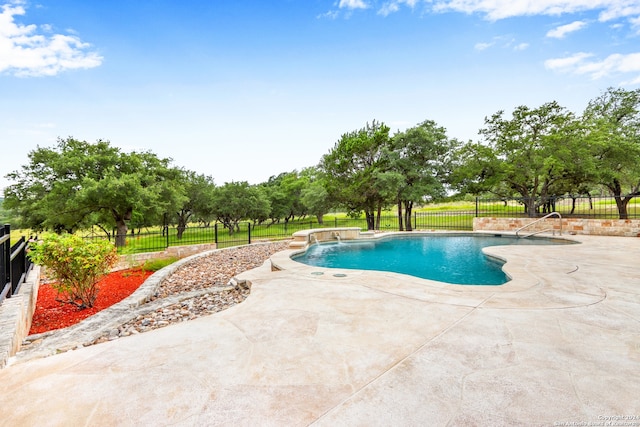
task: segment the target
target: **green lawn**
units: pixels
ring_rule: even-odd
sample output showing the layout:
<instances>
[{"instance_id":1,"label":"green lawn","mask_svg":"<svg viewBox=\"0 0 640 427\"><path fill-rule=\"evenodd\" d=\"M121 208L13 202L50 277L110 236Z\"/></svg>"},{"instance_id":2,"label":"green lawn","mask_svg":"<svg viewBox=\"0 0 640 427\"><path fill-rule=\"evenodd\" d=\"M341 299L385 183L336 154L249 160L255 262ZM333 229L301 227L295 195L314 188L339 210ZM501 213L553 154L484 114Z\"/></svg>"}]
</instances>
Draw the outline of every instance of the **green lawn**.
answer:
<instances>
[{"instance_id":1,"label":"green lawn","mask_svg":"<svg viewBox=\"0 0 640 427\"><path fill-rule=\"evenodd\" d=\"M141 233L127 234L127 245L119 250L122 254L164 250L168 246L178 246L216 242L215 227L202 227L197 224L191 224L185 231L181 239L177 239L176 227L169 227L169 235L163 235L161 227L147 227ZM414 229L421 230L471 230L476 211L475 201L457 201L453 202L429 204L415 208L412 220ZM265 223L251 228L251 241L277 240L288 239L294 232L306 229L328 227L358 227L366 231L366 221L363 214L358 218L352 218L342 212L333 212L324 216L324 225L319 225L315 217L308 217L291 221L286 224L282 222L270 225ZM574 216L585 215L605 218L618 218L614 199L595 199L591 205L587 198L576 199ZM516 201L503 202L499 201L480 201L478 216L524 216L524 207ZM219 223L217 237L217 247L236 246L249 243L249 222L242 222L239 230L231 235ZM380 223L380 230L398 231L398 220L396 210L392 208L383 212ZM565 216L571 212L572 203L571 199L563 199L556 204L555 209ZM640 198L636 198L627 206L631 217L640 218ZM16 242L21 235L30 236L30 230L13 229L11 233L12 242ZM91 230L91 237L104 238L104 234Z\"/></svg>"}]
</instances>

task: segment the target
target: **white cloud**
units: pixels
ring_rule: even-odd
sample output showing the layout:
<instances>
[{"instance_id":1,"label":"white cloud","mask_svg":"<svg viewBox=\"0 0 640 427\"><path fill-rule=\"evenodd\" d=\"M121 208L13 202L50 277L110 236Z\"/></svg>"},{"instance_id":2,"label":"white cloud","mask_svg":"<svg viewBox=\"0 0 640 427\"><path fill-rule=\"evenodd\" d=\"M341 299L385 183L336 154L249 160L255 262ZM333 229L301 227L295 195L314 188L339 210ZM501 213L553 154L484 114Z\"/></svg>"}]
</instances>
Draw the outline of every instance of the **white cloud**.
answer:
<instances>
[{"instance_id":1,"label":"white cloud","mask_svg":"<svg viewBox=\"0 0 640 427\"><path fill-rule=\"evenodd\" d=\"M640 72L640 53L632 53L634 54L620 55L618 69L621 72Z\"/></svg>"},{"instance_id":2,"label":"white cloud","mask_svg":"<svg viewBox=\"0 0 640 427\"><path fill-rule=\"evenodd\" d=\"M599 14L599 20L604 22L623 17L637 17L640 13L640 3L636 0L611 0L603 2L608 6Z\"/></svg>"},{"instance_id":3,"label":"white cloud","mask_svg":"<svg viewBox=\"0 0 640 427\"><path fill-rule=\"evenodd\" d=\"M631 86L640 85L640 75L634 79L630 81L625 81L621 82L621 86Z\"/></svg>"},{"instance_id":4,"label":"white cloud","mask_svg":"<svg viewBox=\"0 0 640 427\"><path fill-rule=\"evenodd\" d=\"M381 9L379 9L378 14L383 16L387 16L398 11L399 7L397 3L393 2L389 3L387 3L383 5Z\"/></svg>"},{"instance_id":5,"label":"white cloud","mask_svg":"<svg viewBox=\"0 0 640 427\"><path fill-rule=\"evenodd\" d=\"M555 71L589 75L591 78L596 79L615 74L640 73L640 53L624 54L612 54L602 60L587 60L594 55L586 53L579 53L563 58L552 59L545 61L545 67Z\"/></svg>"},{"instance_id":6,"label":"white cloud","mask_svg":"<svg viewBox=\"0 0 640 427\"><path fill-rule=\"evenodd\" d=\"M511 17L533 15L548 15L557 16L563 14L594 10L602 10L599 17L600 21L607 21L622 17L632 17L640 15L640 5L637 0L515 0L434 0L434 11L454 11L468 13L484 13L489 20L498 20Z\"/></svg>"},{"instance_id":7,"label":"white cloud","mask_svg":"<svg viewBox=\"0 0 640 427\"><path fill-rule=\"evenodd\" d=\"M383 16L387 16L392 13L394 13L398 11L401 5L406 5L410 7L410 8L414 8L418 1L419 0L393 0L387 2L383 4L383 6L379 9L378 14Z\"/></svg>"},{"instance_id":8,"label":"white cloud","mask_svg":"<svg viewBox=\"0 0 640 427\"><path fill-rule=\"evenodd\" d=\"M362 0L340 0L338 8L343 9L341 8L353 9L364 9L368 8L368 5Z\"/></svg>"},{"instance_id":9,"label":"white cloud","mask_svg":"<svg viewBox=\"0 0 640 427\"><path fill-rule=\"evenodd\" d=\"M330 19L335 19L339 16L339 12L337 10L333 10L319 15L316 17L319 19L325 18Z\"/></svg>"},{"instance_id":10,"label":"white cloud","mask_svg":"<svg viewBox=\"0 0 640 427\"><path fill-rule=\"evenodd\" d=\"M89 51L90 45L82 41L75 35L54 34L46 35L41 33L51 33L53 28L49 25L42 25L39 32L37 24L25 25L14 22L14 16L25 15L25 9L21 6L22 2L12 2L2 6L2 13L0 13L0 71L18 76L53 76L65 70L98 67L102 62L103 58L95 52Z\"/></svg>"},{"instance_id":11,"label":"white cloud","mask_svg":"<svg viewBox=\"0 0 640 427\"><path fill-rule=\"evenodd\" d=\"M566 34L577 31L583 28L587 25L584 21L575 21L569 24L562 25L554 29L547 32L546 36L553 38L564 38Z\"/></svg>"},{"instance_id":12,"label":"white cloud","mask_svg":"<svg viewBox=\"0 0 640 427\"><path fill-rule=\"evenodd\" d=\"M507 49L512 49L518 51L524 50L529 47L529 43L520 43L516 44L516 39L512 38L508 36L497 36L493 38L491 42L480 42L475 44L474 47L475 50L482 51L487 49L495 45L499 45L500 48Z\"/></svg>"},{"instance_id":13,"label":"white cloud","mask_svg":"<svg viewBox=\"0 0 640 427\"><path fill-rule=\"evenodd\" d=\"M592 54L581 52L562 58L558 58L546 60L544 64L546 68L553 70L562 71L566 71L574 67L578 64L582 62L587 58L593 56Z\"/></svg>"},{"instance_id":14,"label":"white cloud","mask_svg":"<svg viewBox=\"0 0 640 427\"><path fill-rule=\"evenodd\" d=\"M591 11L599 11L598 21L605 22L621 18L626 18L635 26L640 26L640 1L636 0L385 0L377 11L378 15L387 16L400 10L403 5L413 8L420 3L431 6L431 10L435 12L460 12L470 14L478 13L484 15L489 20L494 21L514 17L544 15L549 16L556 16ZM346 9L350 11L361 9L367 9L379 2L366 0L340 0L334 3L339 9ZM563 26L549 32L546 36L560 38L569 32L576 31L584 27L586 23L578 24L579 20L567 26ZM318 17L336 18L336 13L331 11ZM576 28L572 26L580 26Z\"/></svg>"},{"instance_id":15,"label":"white cloud","mask_svg":"<svg viewBox=\"0 0 640 427\"><path fill-rule=\"evenodd\" d=\"M482 43L478 43L473 47L477 50L481 51L485 50L494 45L493 41L492 43L480 42Z\"/></svg>"}]
</instances>

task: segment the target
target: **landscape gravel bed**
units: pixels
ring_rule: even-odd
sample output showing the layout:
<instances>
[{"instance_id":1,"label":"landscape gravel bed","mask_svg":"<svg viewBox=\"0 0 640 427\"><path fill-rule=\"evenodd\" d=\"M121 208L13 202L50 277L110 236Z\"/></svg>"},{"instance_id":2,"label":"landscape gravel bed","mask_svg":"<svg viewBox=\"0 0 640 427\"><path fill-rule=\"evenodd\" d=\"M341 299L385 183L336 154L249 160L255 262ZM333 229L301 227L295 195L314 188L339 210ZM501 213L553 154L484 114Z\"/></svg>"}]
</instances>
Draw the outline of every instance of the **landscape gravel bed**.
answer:
<instances>
[{"instance_id":1,"label":"landscape gravel bed","mask_svg":"<svg viewBox=\"0 0 640 427\"><path fill-rule=\"evenodd\" d=\"M250 293L250 288L234 282L234 277L243 272L261 266L274 253L287 249L289 241L270 243L262 243L213 251L205 256L198 256L177 268L161 280L150 295L142 297L132 295L131 299L141 299L140 303L113 310L107 309L74 326L41 334L28 336L24 341L16 360L26 360L99 343L145 332L172 324L190 320L224 310L245 300ZM153 282L153 275L141 287L149 287L147 282Z\"/></svg>"}]
</instances>

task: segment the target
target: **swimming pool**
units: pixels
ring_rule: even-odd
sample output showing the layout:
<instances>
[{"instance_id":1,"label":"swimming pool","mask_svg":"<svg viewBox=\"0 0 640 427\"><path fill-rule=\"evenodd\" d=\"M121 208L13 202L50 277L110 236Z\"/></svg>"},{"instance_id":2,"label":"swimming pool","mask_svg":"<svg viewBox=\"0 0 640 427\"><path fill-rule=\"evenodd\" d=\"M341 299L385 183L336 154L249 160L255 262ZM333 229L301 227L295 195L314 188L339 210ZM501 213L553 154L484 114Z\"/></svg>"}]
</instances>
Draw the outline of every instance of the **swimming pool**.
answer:
<instances>
[{"instance_id":1,"label":"swimming pool","mask_svg":"<svg viewBox=\"0 0 640 427\"><path fill-rule=\"evenodd\" d=\"M446 234L442 235L396 236L373 240L312 244L304 254L294 256L293 260L312 266L335 268L386 271L407 274L421 278L454 284L473 285L502 285L511 279L502 271L503 262L482 253L482 248L490 246L508 245L569 244L573 242L560 239L534 238L519 239L511 236L493 235Z\"/></svg>"}]
</instances>

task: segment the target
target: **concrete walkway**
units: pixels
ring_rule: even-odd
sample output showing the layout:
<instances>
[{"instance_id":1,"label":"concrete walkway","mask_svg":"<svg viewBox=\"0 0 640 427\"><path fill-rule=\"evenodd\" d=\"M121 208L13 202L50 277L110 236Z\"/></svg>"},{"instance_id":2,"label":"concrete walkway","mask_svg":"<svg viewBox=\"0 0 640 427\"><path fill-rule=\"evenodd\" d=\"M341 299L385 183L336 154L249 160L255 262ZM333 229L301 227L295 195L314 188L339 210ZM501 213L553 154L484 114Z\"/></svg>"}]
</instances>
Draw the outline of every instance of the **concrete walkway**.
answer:
<instances>
[{"instance_id":1,"label":"concrete walkway","mask_svg":"<svg viewBox=\"0 0 640 427\"><path fill-rule=\"evenodd\" d=\"M138 335L45 358L17 364L0 371L1 426L199 426L222 425L326 426L551 425L555 423L603 423L625 415L636 418L616 421L640 426L640 238L575 236L581 245L494 247L487 252L509 260L506 269L514 280L500 287L474 287L443 284L395 274L305 267L288 259L288 251L275 255L272 262L285 270L272 273L267 265L241 275L253 283L251 296L244 303L214 315Z\"/></svg>"}]
</instances>

